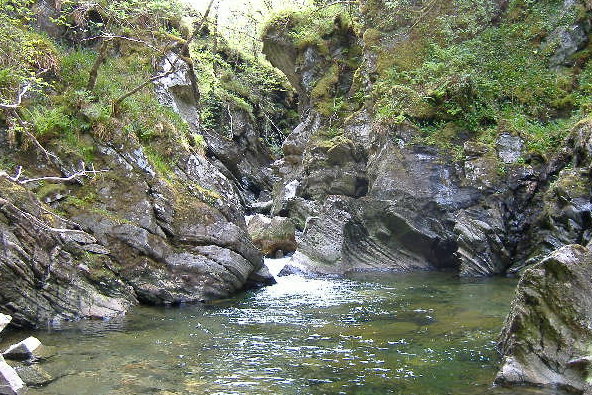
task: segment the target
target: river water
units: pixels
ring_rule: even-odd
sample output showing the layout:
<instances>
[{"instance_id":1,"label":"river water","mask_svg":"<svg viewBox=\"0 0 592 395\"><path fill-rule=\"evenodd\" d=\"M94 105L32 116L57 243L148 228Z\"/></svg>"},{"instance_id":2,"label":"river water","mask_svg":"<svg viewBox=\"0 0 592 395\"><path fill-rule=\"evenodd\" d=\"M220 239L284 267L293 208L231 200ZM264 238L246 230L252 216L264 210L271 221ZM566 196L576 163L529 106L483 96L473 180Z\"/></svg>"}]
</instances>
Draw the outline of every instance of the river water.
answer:
<instances>
[{"instance_id":1,"label":"river water","mask_svg":"<svg viewBox=\"0 0 592 395\"><path fill-rule=\"evenodd\" d=\"M507 390L490 388L499 362L494 346L514 292L516 280L502 278L462 280L449 273L388 274L375 273L354 275L347 278L306 278L295 276L280 277L276 285L248 292L216 304L170 308L138 307L124 318L107 322L84 322L64 325L60 328L34 333L44 344L55 348L56 354L42 365L59 379L43 388L30 390L30 395L218 394L552 394L538 390Z\"/></svg>"}]
</instances>

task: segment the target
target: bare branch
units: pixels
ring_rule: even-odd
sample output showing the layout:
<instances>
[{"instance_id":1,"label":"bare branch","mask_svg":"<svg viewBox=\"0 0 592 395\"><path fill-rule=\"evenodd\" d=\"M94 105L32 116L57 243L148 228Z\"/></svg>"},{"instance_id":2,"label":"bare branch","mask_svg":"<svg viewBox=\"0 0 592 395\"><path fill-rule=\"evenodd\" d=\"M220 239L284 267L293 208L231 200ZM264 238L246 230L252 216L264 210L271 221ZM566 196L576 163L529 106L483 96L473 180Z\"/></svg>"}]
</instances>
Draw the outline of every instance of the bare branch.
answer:
<instances>
[{"instance_id":1,"label":"bare branch","mask_svg":"<svg viewBox=\"0 0 592 395\"><path fill-rule=\"evenodd\" d=\"M169 75L177 71L175 68L171 68L171 69L165 72L152 77L136 87L130 91L122 95L113 101L112 107L112 111L114 115L118 114L121 103L127 98L133 95L138 92L151 83L156 81Z\"/></svg>"},{"instance_id":2,"label":"bare branch","mask_svg":"<svg viewBox=\"0 0 592 395\"><path fill-rule=\"evenodd\" d=\"M51 153L44 148L39 142L36 138L29 130L29 124L21 118L15 108L12 111L13 118L17 120L23 131L34 145L44 154L49 161L53 160L59 162L59 158L55 154Z\"/></svg>"},{"instance_id":3,"label":"bare branch","mask_svg":"<svg viewBox=\"0 0 592 395\"><path fill-rule=\"evenodd\" d=\"M93 165L92 170L84 170L84 162L82 165L82 170L76 172L66 177L56 177L50 176L33 178L23 179L21 181L22 171L22 166L17 166L17 174L13 177L7 176L8 179L16 183L23 185L28 183L41 181L60 182L67 182L75 179L81 177L89 177L101 173L110 171L106 169L100 170L95 170Z\"/></svg>"},{"instance_id":4,"label":"bare branch","mask_svg":"<svg viewBox=\"0 0 592 395\"><path fill-rule=\"evenodd\" d=\"M22 103L23 98L25 95L33 86L34 81L30 80L22 87L17 96L17 98L16 102L12 104L8 104L0 103L0 107L1 109L10 110L14 110L20 107ZM37 77L47 72L48 70L49 69L44 69L37 73Z\"/></svg>"},{"instance_id":5,"label":"bare branch","mask_svg":"<svg viewBox=\"0 0 592 395\"><path fill-rule=\"evenodd\" d=\"M69 224L79 229L83 229L82 228L79 224L75 222L62 217L59 215L50 210L47 209L40 205L39 208L46 213L51 215L55 217L59 220L67 224Z\"/></svg>"},{"instance_id":6,"label":"bare branch","mask_svg":"<svg viewBox=\"0 0 592 395\"><path fill-rule=\"evenodd\" d=\"M322 5L323 6L319 6L312 12L314 13L318 12L323 9L326 8L336 5L348 5L359 4L359 0L350 0L352 1L346 0L340 0L342 1L337 1Z\"/></svg>"},{"instance_id":7,"label":"bare branch","mask_svg":"<svg viewBox=\"0 0 592 395\"><path fill-rule=\"evenodd\" d=\"M99 39L103 39L103 41L111 41L117 39L133 42L142 44L152 49L157 50L154 46L147 42L146 41L130 37L111 34L105 34L101 35L95 36L80 40L83 41L89 41Z\"/></svg>"},{"instance_id":8,"label":"bare branch","mask_svg":"<svg viewBox=\"0 0 592 395\"><path fill-rule=\"evenodd\" d=\"M9 110L11 109L13 110L18 108L22 104L22 100L24 96L32 87L32 81L29 81L20 91L18 94L16 102L12 104L8 104L0 103L0 108Z\"/></svg>"}]
</instances>

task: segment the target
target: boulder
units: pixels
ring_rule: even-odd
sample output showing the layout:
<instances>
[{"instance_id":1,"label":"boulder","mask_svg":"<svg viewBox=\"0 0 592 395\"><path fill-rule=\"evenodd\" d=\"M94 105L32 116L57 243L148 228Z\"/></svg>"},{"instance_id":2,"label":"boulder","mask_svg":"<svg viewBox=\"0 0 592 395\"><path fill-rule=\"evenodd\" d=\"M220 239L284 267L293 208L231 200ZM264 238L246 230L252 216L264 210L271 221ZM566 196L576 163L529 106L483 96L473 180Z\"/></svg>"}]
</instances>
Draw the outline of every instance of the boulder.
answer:
<instances>
[{"instance_id":1,"label":"boulder","mask_svg":"<svg viewBox=\"0 0 592 395\"><path fill-rule=\"evenodd\" d=\"M494 383L505 385L522 385L527 384L560 387L579 393L592 391L590 381L592 328L592 252L581 245L568 245L557 250L537 264L525 270L520 280L512 306L503 328L498 348L503 357L502 366Z\"/></svg>"},{"instance_id":2,"label":"boulder","mask_svg":"<svg viewBox=\"0 0 592 395\"><path fill-rule=\"evenodd\" d=\"M285 253L290 253L296 251L295 225L289 218L281 217L274 217L270 218L260 214L258 214L249 219L248 226L249 233L256 247L266 256L275 256L275 253L280 250Z\"/></svg>"},{"instance_id":3,"label":"boulder","mask_svg":"<svg viewBox=\"0 0 592 395\"><path fill-rule=\"evenodd\" d=\"M14 360L28 360L36 358L42 346L41 342L35 337L31 336L20 342L11 346L2 353L3 357L7 359Z\"/></svg>"},{"instance_id":4,"label":"boulder","mask_svg":"<svg viewBox=\"0 0 592 395\"><path fill-rule=\"evenodd\" d=\"M5 362L4 358L0 354L0 395L18 395L23 393L26 388L24 383L13 368Z\"/></svg>"}]
</instances>

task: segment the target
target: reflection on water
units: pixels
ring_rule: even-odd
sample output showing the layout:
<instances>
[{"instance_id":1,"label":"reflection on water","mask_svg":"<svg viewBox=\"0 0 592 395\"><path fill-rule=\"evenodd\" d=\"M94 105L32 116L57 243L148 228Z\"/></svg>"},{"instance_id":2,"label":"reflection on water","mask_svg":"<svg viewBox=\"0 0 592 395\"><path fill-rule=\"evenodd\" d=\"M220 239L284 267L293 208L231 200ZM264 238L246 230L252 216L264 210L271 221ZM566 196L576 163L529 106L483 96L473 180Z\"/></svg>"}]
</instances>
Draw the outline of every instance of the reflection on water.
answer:
<instances>
[{"instance_id":1,"label":"reflection on water","mask_svg":"<svg viewBox=\"0 0 592 395\"><path fill-rule=\"evenodd\" d=\"M295 276L281 277L276 285L247 293L217 304L166 309L139 307L122 320L108 323L89 322L65 325L53 332L36 333L43 343L57 347L59 353L43 366L61 378L43 389L30 390L29 394L93 394L339 394L526 394L544 394L540 390L514 391L489 388L499 362L493 346L513 294L515 281L501 278L467 282L443 273L399 275L381 273L358 275L345 279L307 279Z\"/></svg>"}]
</instances>

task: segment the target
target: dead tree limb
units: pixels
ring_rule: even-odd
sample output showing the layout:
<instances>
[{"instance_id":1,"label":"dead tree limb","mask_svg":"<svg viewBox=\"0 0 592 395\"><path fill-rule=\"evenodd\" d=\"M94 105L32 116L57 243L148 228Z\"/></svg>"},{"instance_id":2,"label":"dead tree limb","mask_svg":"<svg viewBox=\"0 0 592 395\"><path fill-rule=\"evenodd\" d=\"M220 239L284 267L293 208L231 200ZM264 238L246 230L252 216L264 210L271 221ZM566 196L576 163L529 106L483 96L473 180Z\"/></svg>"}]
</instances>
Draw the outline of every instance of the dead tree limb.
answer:
<instances>
[{"instance_id":1,"label":"dead tree limb","mask_svg":"<svg viewBox=\"0 0 592 395\"><path fill-rule=\"evenodd\" d=\"M26 93L31 89L33 84L30 80L18 93L16 102L12 104L8 104L0 103L0 108L8 110L13 110L19 108L22 103L23 98Z\"/></svg>"},{"instance_id":2,"label":"dead tree limb","mask_svg":"<svg viewBox=\"0 0 592 395\"><path fill-rule=\"evenodd\" d=\"M93 165L92 170L86 170L83 162L82 164L82 169L66 177L57 177L51 176L32 178L21 179L22 175L22 166L17 166L17 173L13 176L6 176L9 180L22 185L27 184L33 182L43 181L56 182L67 182L75 179L81 177L89 177L101 173L110 171L106 169L99 170L95 170Z\"/></svg>"},{"instance_id":3,"label":"dead tree limb","mask_svg":"<svg viewBox=\"0 0 592 395\"><path fill-rule=\"evenodd\" d=\"M133 95L138 92L151 83L156 81L169 75L177 71L175 68L171 68L171 69L165 72L152 77L140 84L130 91L127 92L115 99L112 104L112 112L115 117L119 112L121 104L125 99Z\"/></svg>"}]
</instances>

